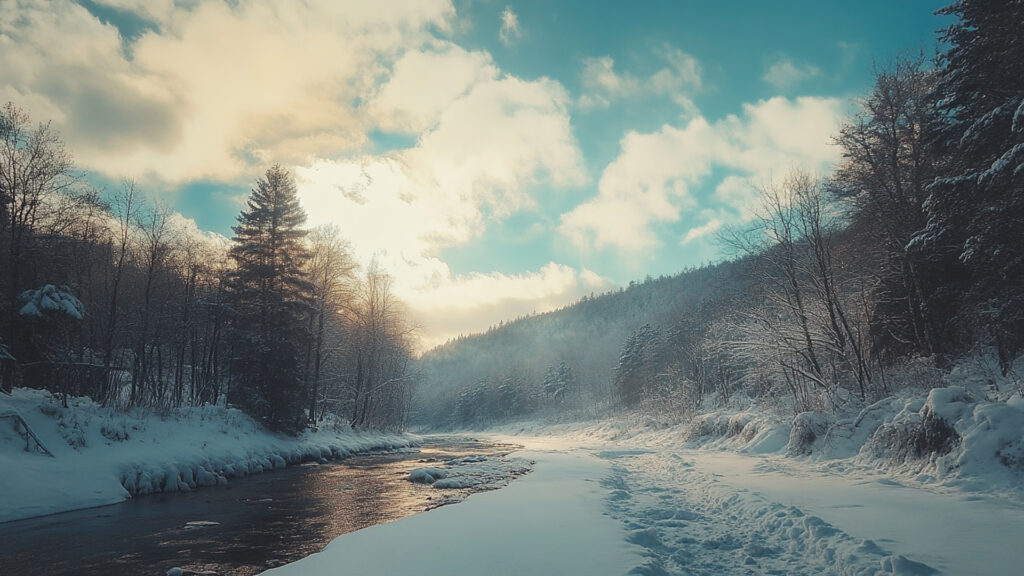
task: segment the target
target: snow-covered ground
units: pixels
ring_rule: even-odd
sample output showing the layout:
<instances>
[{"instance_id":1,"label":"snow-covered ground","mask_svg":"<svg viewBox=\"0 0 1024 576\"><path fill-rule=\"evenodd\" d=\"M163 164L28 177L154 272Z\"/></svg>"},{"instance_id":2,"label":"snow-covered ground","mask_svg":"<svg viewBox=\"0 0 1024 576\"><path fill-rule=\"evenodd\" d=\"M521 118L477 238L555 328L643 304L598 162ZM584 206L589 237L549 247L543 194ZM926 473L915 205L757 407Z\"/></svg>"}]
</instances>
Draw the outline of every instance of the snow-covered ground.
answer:
<instances>
[{"instance_id":1,"label":"snow-covered ground","mask_svg":"<svg viewBox=\"0 0 1024 576\"><path fill-rule=\"evenodd\" d=\"M439 490L476 484L499 485L533 467L533 471L501 489L473 496L467 501L338 537L323 552L269 572L272 576L336 574L410 574L717 575L721 574L952 575L1005 576L1020 574L1024 536L1024 402L1017 397L993 402L962 388L950 387L885 399L847 414L803 414L789 420L747 408L712 412L678 425L631 417L565 425L533 424L511 426L487 434L493 441L523 444L525 449L503 458L424 463L408 480L434 484ZM0 398L0 412L21 414L55 457L24 451L25 439L0 419L0 469L15 472L0 475L0 517L8 519L121 500L133 490L182 490L303 459L336 456L354 451L409 445L410 437L322 432L291 439L268 434L238 412L210 407L145 418L107 411L81 399L65 410L40 392L18 390L13 397Z\"/></svg>"},{"instance_id":2,"label":"snow-covered ground","mask_svg":"<svg viewBox=\"0 0 1024 576\"><path fill-rule=\"evenodd\" d=\"M478 494L460 504L447 506L390 523L374 526L335 539L323 552L264 574L276 576L307 576L349 574L403 576L444 576L474 574L494 576L551 575L622 575L642 563L641 548L626 541L628 534L623 525L604 513L607 490L599 481L610 473L610 464L582 451L527 450L516 455L537 462L533 472L500 490Z\"/></svg>"},{"instance_id":3,"label":"snow-covered ground","mask_svg":"<svg viewBox=\"0 0 1024 576\"><path fill-rule=\"evenodd\" d=\"M270 433L237 410L210 406L177 410L165 415L141 412L122 413L101 407L87 399L71 398L67 409L43 390L15 389L12 396L0 395L0 423L0 522L119 502L139 493L191 490L201 486L227 482L232 478L310 460L333 459L359 452L407 448L420 442L413 436L320 429L294 438ZM15 429L18 419L13 414L19 415L53 456L46 455L33 445L26 452L26 439Z\"/></svg>"},{"instance_id":4,"label":"snow-covered ground","mask_svg":"<svg viewBox=\"0 0 1024 576\"><path fill-rule=\"evenodd\" d=\"M1018 452L1024 440L1024 403L982 401L957 388L943 388L922 395L888 399L849 416L802 415L791 422L753 411L711 413L683 426L641 426L628 418L570 425L518 425L490 435L495 441L524 443L528 452L513 455L537 461L534 472L501 490L472 498L461 504L340 537L319 554L269 573L275 576L295 574L510 574L665 575L778 574L1011 576L1021 573L1024 520ZM941 454L919 454L923 443L943 447Z\"/></svg>"}]
</instances>

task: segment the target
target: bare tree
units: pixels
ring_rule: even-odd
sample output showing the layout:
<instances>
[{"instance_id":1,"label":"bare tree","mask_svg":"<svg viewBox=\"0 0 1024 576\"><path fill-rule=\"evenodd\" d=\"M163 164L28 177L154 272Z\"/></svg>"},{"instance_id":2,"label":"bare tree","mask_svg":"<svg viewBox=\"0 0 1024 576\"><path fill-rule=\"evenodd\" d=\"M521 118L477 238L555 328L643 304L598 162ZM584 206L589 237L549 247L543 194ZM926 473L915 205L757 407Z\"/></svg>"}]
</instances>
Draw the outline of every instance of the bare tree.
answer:
<instances>
[{"instance_id":1,"label":"bare tree","mask_svg":"<svg viewBox=\"0 0 1024 576\"><path fill-rule=\"evenodd\" d=\"M11 346L17 346L17 298L25 286L24 275L33 258L32 249L35 242L35 230L38 224L52 217L57 205L53 200L60 194L71 190L79 178L73 173L71 158L58 134L46 122L31 127L29 115L12 103L8 103L0 109L0 239L5 245L2 257L2 280L5 285L3 304L5 321L3 336ZM8 387L13 378L5 377L0 380Z\"/></svg>"},{"instance_id":2,"label":"bare tree","mask_svg":"<svg viewBox=\"0 0 1024 576\"><path fill-rule=\"evenodd\" d=\"M848 235L878 276L874 297L878 303L880 315L875 319L878 344L890 349L930 355L942 347L936 335L937 322L933 311L938 309L934 286L930 285L928 264L921 255L910 249L911 238L926 225L924 202L927 197L926 187L934 180L942 163L931 146L937 121L935 99L936 72L928 68L923 57L912 58L900 57L890 67L875 69L875 84L870 94L858 102L858 110L841 128L835 140L842 150L844 159L834 176L832 191L846 205L851 225Z\"/></svg>"},{"instance_id":3,"label":"bare tree","mask_svg":"<svg viewBox=\"0 0 1024 576\"><path fill-rule=\"evenodd\" d=\"M352 387L351 423L357 427L372 425L388 427L403 423L408 411L408 391L412 378L409 369L411 357L411 328L405 322L400 303L391 291L391 277L374 261L370 265L360 286L353 313L354 326L353 347L355 370Z\"/></svg>"},{"instance_id":4,"label":"bare tree","mask_svg":"<svg viewBox=\"0 0 1024 576\"><path fill-rule=\"evenodd\" d=\"M309 278L312 285L312 297L313 313L309 317L311 337L307 354L307 377L309 384L309 405L308 416L311 422L315 422L321 393L321 379L326 355L325 342L332 319L344 309L351 307L352 287L356 265L351 256L348 243L341 238L339 228L330 225L313 229L308 237L310 245Z\"/></svg>"}]
</instances>

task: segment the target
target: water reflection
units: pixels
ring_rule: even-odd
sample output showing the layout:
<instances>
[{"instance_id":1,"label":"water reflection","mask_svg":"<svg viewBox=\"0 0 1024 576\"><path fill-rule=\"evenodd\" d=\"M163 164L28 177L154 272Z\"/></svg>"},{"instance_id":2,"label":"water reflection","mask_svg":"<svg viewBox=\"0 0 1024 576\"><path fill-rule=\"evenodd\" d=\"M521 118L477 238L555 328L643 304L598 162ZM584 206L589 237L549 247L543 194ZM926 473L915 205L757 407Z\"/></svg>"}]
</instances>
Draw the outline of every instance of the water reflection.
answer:
<instances>
[{"instance_id":1,"label":"water reflection","mask_svg":"<svg viewBox=\"0 0 1024 576\"><path fill-rule=\"evenodd\" d=\"M295 467L232 481L228 486L205 488L192 493L149 495L118 505L0 524L0 575L55 575L164 574L170 567L246 576L317 552L338 535L410 515L433 506L442 495L437 489L405 481L410 471L431 462L477 454L505 455L515 447L490 444L454 438L428 438L420 452L358 457L322 466ZM465 491L445 491L445 495L463 497L469 494Z\"/></svg>"}]
</instances>

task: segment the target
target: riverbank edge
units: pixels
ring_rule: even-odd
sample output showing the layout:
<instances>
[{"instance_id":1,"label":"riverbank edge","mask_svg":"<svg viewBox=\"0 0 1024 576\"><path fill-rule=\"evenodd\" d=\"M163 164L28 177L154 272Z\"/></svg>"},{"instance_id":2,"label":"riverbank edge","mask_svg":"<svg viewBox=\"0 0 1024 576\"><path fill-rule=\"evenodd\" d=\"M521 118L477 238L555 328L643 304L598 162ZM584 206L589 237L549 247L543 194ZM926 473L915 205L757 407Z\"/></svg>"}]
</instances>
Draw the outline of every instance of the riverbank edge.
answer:
<instances>
[{"instance_id":1,"label":"riverbank edge","mask_svg":"<svg viewBox=\"0 0 1024 576\"><path fill-rule=\"evenodd\" d=\"M147 410L119 411L99 406L87 398L70 398L67 408L43 390L15 389L11 396L0 396L0 412L15 412L45 447L45 452L25 441L23 432L2 425L0 432L0 469L10 471L0 476L0 523L14 521L123 502L134 496L162 492L185 492L226 483L233 479L308 462L336 461L356 455L415 449L421 445L421 437L412 434L356 431L347 428L326 426L291 437L269 431L238 410L217 406L184 408L160 414Z\"/></svg>"}]
</instances>

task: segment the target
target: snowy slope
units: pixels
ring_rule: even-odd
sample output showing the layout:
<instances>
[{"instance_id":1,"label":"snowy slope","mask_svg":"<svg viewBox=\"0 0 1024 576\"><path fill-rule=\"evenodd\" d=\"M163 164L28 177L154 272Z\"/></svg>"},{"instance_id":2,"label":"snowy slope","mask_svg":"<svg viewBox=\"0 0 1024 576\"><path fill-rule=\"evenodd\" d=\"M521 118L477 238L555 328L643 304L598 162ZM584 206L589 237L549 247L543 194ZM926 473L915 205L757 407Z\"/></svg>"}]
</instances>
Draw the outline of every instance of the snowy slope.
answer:
<instances>
[{"instance_id":1,"label":"snowy slope","mask_svg":"<svg viewBox=\"0 0 1024 576\"><path fill-rule=\"evenodd\" d=\"M355 433L350 430L309 432L295 438L270 433L239 411L220 407L185 408L165 415L139 411L127 414L100 407L88 399L72 398L67 409L43 391L16 388L12 396L0 396L0 413L17 412L54 456L25 451L25 441L14 429L10 418L0 419L0 497L0 522L117 502L139 493L191 490L201 486L227 482L229 478L255 473L310 459L330 459L378 449L399 449L419 443L417 437L374 433Z\"/></svg>"}]
</instances>

